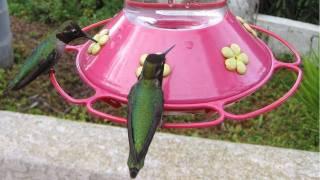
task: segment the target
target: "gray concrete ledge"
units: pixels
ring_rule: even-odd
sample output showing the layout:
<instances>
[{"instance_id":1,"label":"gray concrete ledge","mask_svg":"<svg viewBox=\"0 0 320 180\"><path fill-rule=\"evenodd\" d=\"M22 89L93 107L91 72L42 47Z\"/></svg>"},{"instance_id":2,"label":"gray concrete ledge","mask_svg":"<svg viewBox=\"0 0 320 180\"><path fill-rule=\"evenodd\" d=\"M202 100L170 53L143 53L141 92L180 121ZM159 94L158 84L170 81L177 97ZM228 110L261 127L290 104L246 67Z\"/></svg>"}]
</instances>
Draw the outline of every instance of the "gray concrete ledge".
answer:
<instances>
[{"instance_id":1,"label":"gray concrete ledge","mask_svg":"<svg viewBox=\"0 0 320 180\"><path fill-rule=\"evenodd\" d=\"M311 24L284 18L272 16L267 15L259 14L257 18L257 25L258 25L274 32L284 39L286 40L298 50L300 54L307 54L312 51L319 51L319 33L320 33L318 25ZM278 41L272 38L268 39L268 44L276 54L289 53L290 51Z\"/></svg>"},{"instance_id":2,"label":"gray concrete ledge","mask_svg":"<svg viewBox=\"0 0 320 180\"><path fill-rule=\"evenodd\" d=\"M128 172L126 164L128 149L127 134L126 129L114 127L66 121L43 116L36 116L0 111L0 180L58 180L62 179L81 180L128 179ZM260 146L233 143L157 133L146 160L145 167L141 172L138 179L238 179L319 179L319 153L301 151Z\"/></svg>"}]
</instances>

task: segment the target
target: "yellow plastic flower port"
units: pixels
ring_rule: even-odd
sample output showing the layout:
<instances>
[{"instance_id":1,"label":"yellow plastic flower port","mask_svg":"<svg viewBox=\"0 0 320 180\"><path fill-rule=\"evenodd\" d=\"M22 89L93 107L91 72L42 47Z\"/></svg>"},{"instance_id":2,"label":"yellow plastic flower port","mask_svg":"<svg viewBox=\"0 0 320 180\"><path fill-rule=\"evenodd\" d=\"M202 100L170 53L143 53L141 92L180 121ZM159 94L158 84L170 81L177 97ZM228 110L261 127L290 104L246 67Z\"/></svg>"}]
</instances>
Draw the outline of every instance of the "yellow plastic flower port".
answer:
<instances>
[{"instance_id":1,"label":"yellow plastic flower port","mask_svg":"<svg viewBox=\"0 0 320 180\"><path fill-rule=\"evenodd\" d=\"M95 55L97 55L105 44L109 41L109 31L108 29L104 29L101 31L93 37L97 42L98 43L93 43L89 46L88 50L88 54Z\"/></svg>"},{"instance_id":2,"label":"yellow plastic flower port","mask_svg":"<svg viewBox=\"0 0 320 180\"><path fill-rule=\"evenodd\" d=\"M242 75L246 74L247 70L247 66L249 63L249 58L246 53L241 52L241 49L239 45L234 43L229 46L231 47L226 47L222 48L221 52L225 59L225 65L227 70L231 71L235 71L239 74Z\"/></svg>"},{"instance_id":3,"label":"yellow plastic flower port","mask_svg":"<svg viewBox=\"0 0 320 180\"><path fill-rule=\"evenodd\" d=\"M236 16L236 18L246 30L250 33L255 37L258 37L258 35L256 31L245 21L242 17Z\"/></svg>"}]
</instances>

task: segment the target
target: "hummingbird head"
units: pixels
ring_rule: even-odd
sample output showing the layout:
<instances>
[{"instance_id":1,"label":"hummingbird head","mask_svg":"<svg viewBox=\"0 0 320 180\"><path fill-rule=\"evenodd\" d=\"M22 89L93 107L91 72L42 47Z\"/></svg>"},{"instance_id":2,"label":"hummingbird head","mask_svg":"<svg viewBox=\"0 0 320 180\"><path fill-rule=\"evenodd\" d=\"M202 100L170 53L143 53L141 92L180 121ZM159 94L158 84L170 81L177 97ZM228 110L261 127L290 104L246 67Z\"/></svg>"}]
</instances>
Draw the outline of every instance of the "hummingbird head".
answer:
<instances>
[{"instance_id":1,"label":"hummingbird head","mask_svg":"<svg viewBox=\"0 0 320 180\"><path fill-rule=\"evenodd\" d=\"M171 47L168 50L161 54L152 54L148 55L144 64L142 74L144 79L156 79L163 78L163 70L166 59L166 55L175 47L175 45Z\"/></svg>"},{"instance_id":2,"label":"hummingbird head","mask_svg":"<svg viewBox=\"0 0 320 180\"><path fill-rule=\"evenodd\" d=\"M76 39L83 37L91 40L95 42L98 42L92 38L86 33L81 29L79 25L72 21L67 21L59 28L56 35L57 39L58 39L64 43L67 44Z\"/></svg>"}]
</instances>

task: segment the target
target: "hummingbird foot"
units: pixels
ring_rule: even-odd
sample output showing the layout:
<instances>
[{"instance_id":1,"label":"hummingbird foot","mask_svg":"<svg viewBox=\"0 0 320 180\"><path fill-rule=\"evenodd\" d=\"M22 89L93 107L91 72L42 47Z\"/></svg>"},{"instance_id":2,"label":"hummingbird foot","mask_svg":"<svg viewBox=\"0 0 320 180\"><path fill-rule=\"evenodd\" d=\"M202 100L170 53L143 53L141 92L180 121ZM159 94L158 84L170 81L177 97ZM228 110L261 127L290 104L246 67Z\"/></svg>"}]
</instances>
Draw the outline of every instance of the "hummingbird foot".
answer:
<instances>
[{"instance_id":1,"label":"hummingbird foot","mask_svg":"<svg viewBox=\"0 0 320 180\"><path fill-rule=\"evenodd\" d=\"M164 126L165 122L164 118L162 117L159 123L158 128L160 128Z\"/></svg>"}]
</instances>

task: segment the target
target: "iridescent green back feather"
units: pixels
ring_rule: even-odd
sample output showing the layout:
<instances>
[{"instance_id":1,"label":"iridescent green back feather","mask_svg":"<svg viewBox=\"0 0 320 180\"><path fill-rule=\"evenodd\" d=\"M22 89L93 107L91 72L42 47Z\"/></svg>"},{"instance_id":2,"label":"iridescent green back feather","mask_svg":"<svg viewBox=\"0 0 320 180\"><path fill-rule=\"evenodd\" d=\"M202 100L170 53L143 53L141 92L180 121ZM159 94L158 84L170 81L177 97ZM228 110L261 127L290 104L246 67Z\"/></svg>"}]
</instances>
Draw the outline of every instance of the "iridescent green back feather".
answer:
<instances>
[{"instance_id":1,"label":"iridescent green back feather","mask_svg":"<svg viewBox=\"0 0 320 180\"><path fill-rule=\"evenodd\" d=\"M128 120L129 134L131 134L131 137L129 137L130 145L131 150L129 160L129 162L131 158L133 161L128 163L129 167L132 166L139 166L138 169L142 168L144 159L148 150L150 144L158 126L161 121L163 109L163 93L161 88L155 84L157 80L142 80L135 85L132 89L129 96L129 115Z\"/></svg>"},{"instance_id":2,"label":"iridescent green back feather","mask_svg":"<svg viewBox=\"0 0 320 180\"><path fill-rule=\"evenodd\" d=\"M54 35L50 35L38 45L36 49L34 49L31 55L27 58L25 62L22 66L17 76L10 82L9 87L10 88L14 87L17 84L22 81L23 77L24 78L35 69L38 65L42 63L42 61L46 61L48 56L55 50L56 46L56 41L57 41Z\"/></svg>"}]
</instances>

